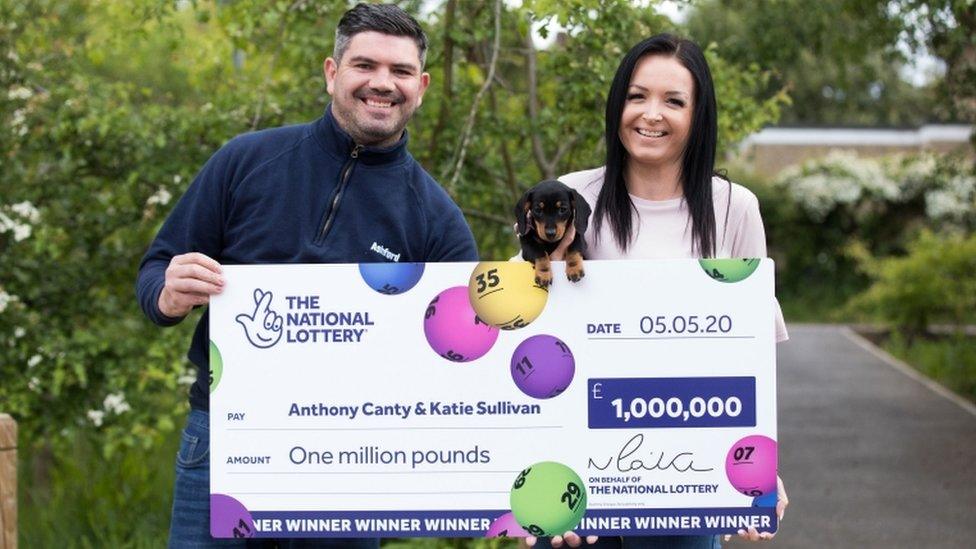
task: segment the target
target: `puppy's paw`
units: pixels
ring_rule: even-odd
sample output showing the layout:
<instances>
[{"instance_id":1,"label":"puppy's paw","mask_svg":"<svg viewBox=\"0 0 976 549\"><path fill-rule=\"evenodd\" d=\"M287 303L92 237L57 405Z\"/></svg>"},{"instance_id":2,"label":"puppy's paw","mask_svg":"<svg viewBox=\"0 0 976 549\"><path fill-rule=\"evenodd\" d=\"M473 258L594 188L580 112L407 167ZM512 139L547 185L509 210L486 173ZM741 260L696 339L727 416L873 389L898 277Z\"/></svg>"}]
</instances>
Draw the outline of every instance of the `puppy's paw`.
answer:
<instances>
[{"instance_id":1,"label":"puppy's paw","mask_svg":"<svg viewBox=\"0 0 976 549\"><path fill-rule=\"evenodd\" d=\"M574 283L580 281L585 275L583 267L583 258L579 252L571 252L567 257L566 272L567 278Z\"/></svg>"},{"instance_id":2,"label":"puppy's paw","mask_svg":"<svg viewBox=\"0 0 976 549\"><path fill-rule=\"evenodd\" d=\"M535 283L541 287L546 288L553 284L553 277L551 269L542 272L538 269L536 269Z\"/></svg>"},{"instance_id":3,"label":"puppy's paw","mask_svg":"<svg viewBox=\"0 0 976 549\"><path fill-rule=\"evenodd\" d=\"M537 260L534 265L535 267L535 283L541 287L546 288L552 284L553 278L551 267L551 263L548 257L545 257Z\"/></svg>"}]
</instances>

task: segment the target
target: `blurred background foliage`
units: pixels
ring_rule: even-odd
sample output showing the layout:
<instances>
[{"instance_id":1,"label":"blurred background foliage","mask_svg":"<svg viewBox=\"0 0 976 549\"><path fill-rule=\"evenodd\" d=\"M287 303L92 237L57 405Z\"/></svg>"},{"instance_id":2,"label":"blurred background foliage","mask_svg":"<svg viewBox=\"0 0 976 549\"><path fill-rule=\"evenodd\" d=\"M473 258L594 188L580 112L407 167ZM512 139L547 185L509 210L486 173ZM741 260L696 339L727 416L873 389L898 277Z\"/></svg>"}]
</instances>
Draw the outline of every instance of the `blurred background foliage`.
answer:
<instances>
[{"instance_id":1,"label":"blurred background foliage","mask_svg":"<svg viewBox=\"0 0 976 549\"><path fill-rule=\"evenodd\" d=\"M161 546L168 523L173 456L193 374L184 356L194 318L163 331L144 320L132 293L139 259L170 209L207 158L227 140L242 132L315 119L327 104L321 65L332 49L335 24L350 4L344 1L190 0L0 0L0 411L12 414L22 427L22 538L24 545ZM516 250L508 211L521 191L538 180L601 164L604 96L621 55L639 39L665 30L691 36L705 47L716 83L720 113L721 166L760 197L772 255L778 262L778 293L790 320L871 320L900 326L907 342L927 329L917 322L972 322L971 312L946 307L945 292L971 292L974 201L972 157L901 156L871 161L837 155L805 164L772 179L753 174L734 158L739 140L768 124L786 123L887 125L976 118L973 2L961 0L871 2L850 0L748 2L736 0L677 1L686 18L668 19L655 1L569 0L414 0L399 3L422 21L430 37L431 88L410 126L411 151L463 206L485 259L509 258ZM944 75L917 86L904 77L917 50L935 55L945 67ZM971 286L915 285L942 272L955 273Z\"/></svg>"}]
</instances>

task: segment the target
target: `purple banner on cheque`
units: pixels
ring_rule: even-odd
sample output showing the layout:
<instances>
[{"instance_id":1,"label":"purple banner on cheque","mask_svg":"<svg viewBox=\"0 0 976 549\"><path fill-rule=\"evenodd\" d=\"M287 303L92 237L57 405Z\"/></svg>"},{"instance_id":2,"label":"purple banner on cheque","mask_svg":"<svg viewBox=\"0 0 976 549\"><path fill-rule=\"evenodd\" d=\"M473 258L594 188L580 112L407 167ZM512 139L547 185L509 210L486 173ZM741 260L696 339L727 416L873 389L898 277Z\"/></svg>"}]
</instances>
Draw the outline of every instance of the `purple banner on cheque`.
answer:
<instances>
[{"instance_id":1,"label":"purple banner on cheque","mask_svg":"<svg viewBox=\"0 0 976 549\"><path fill-rule=\"evenodd\" d=\"M489 524L506 511L422 511L382 512L350 511L346 512L306 511L254 511L255 537L321 537L325 534L340 535L344 537L439 537L444 535L477 537L484 536ZM762 507L739 508L679 509L592 509L587 511L576 531L583 535L679 535L724 533L753 526L764 531L774 531L777 527L775 509Z\"/></svg>"},{"instance_id":2,"label":"purple banner on cheque","mask_svg":"<svg viewBox=\"0 0 976 549\"><path fill-rule=\"evenodd\" d=\"M696 377L692 378L593 378L588 380L588 421L590 429L681 428L704 427L740 427L756 425L756 381L754 377Z\"/></svg>"}]
</instances>

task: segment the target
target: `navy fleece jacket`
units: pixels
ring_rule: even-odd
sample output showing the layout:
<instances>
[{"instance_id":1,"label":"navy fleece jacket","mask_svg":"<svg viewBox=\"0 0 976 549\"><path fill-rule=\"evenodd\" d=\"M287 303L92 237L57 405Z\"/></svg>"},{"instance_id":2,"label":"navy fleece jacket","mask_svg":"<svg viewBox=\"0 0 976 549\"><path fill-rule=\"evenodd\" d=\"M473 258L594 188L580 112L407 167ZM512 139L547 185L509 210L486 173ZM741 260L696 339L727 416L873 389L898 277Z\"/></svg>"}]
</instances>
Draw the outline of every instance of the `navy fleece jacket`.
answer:
<instances>
[{"instance_id":1,"label":"navy fleece jacket","mask_svg":"<svg viewBox=\"0 0 976 549\"><path fill-rule=\"evenodd\" d=\"M393 147L382 149L358 146L337 124L329 106L323 117L309 124L277 128L241 135L231 140L210 158L168 217L140 264L136 293L144 313L159 326L172 326L183 319L165 317L158 308L158 298L164 284L164 272L173 256L190 252L200 252L224 264L311 263L361 263L386 261L415 262L478 261L475 240L459 208L407 151L407 134ZM187 357L198 367L197 379L189 392L193 409L209 409L208 314L204 313L197 325Z\"/></svg>"}]
</instances>

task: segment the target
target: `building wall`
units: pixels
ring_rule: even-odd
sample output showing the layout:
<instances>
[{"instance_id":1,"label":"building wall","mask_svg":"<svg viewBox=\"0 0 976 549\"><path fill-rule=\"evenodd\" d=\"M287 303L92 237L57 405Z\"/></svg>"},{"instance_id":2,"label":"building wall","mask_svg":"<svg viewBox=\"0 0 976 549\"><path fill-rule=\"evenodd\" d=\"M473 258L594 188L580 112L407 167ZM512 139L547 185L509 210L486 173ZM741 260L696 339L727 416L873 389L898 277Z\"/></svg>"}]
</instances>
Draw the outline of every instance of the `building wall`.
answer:
<instances>
[{"instance_id":1,"label":"building wall","mask_svg":"<svg viewBox=\"0 0 976 549\"><path fill-rule=\"evenodd\" d=\"M742 157L758 174L773 177L783 169L810 159L820 158L835 150L853 151L860 156L874 157L892 154L931 151L942 153L962 151L976 158L976 154L969 140L970 126L926 126L917 130L883 129L808 128L768 128L746 139L740 148Z\"/></svg>"}]
</instances>

